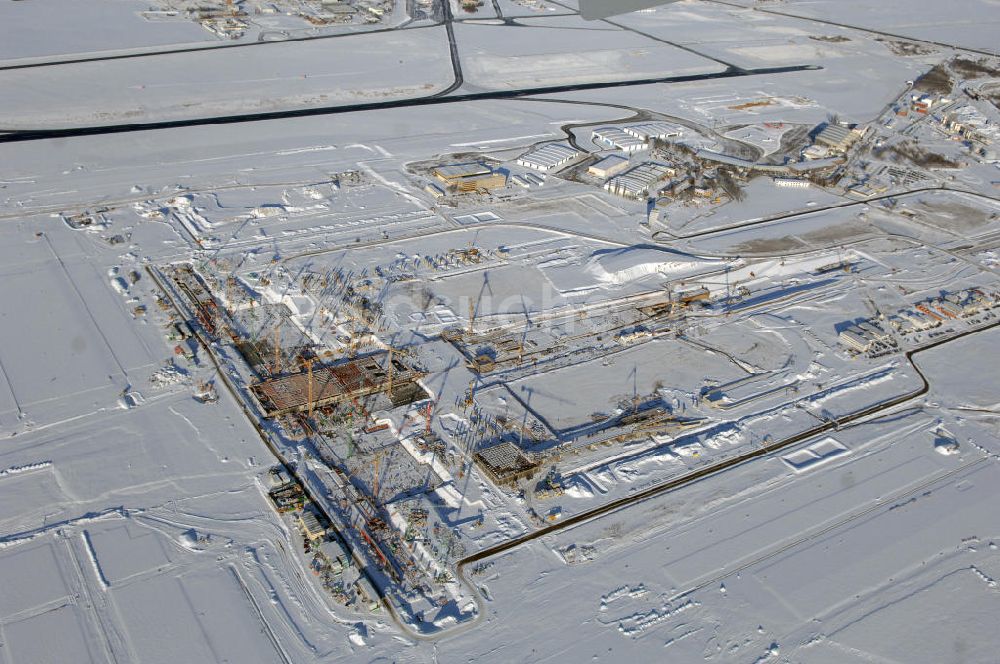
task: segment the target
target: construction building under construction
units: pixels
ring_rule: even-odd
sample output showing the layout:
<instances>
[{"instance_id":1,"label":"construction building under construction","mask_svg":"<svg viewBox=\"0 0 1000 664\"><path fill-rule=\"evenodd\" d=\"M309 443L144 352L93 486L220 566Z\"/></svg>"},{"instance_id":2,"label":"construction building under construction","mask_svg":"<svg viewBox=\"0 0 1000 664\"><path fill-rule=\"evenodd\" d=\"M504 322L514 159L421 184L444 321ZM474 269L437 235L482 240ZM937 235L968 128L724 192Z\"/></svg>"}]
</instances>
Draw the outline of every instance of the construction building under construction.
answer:
<instances>
[{"instance_id":1,"label":"construction building under construction","mask_svg":"<svg viewBox=\"0 0 1000 664\"><path fill-rule=\"evenodd\" d=\"M506 186L506 175L493 169L486 165L478 162L472 163L441 165L433 169L433 174L442 182L446 184L449 190L461 192L489 191Z\"/></svg>"},{"instance_id":2,"label":"construction building under construction","mask_svg":"<svg viewBox=\"0 0 1000 664\"><path fill-rule=\"evenodd\" d=\"M495 484L513 484L522 479L530 477L538 467L538 463L534 461L516 445L510 442L504 442L484 449L475 454L475 460L477 464Z\"/></svg>"},{"instance_id":3,"label":"construction building under construction","mask_svg":"<svg viewBox=\"0 0 1000 664\"><path fill-rule=\"evenodd\" d=\"M250 386L251 391L259 402L268 418L295 412L306 412L312 409L337 404L374 394L385 393L395 402L397 393L407 392L420 388L415 382L425 374L412 369L399 357L387 353L380 355L373 355L333 365L311 367L302 372L270 379Z\"/></svg>"}]
</instances>

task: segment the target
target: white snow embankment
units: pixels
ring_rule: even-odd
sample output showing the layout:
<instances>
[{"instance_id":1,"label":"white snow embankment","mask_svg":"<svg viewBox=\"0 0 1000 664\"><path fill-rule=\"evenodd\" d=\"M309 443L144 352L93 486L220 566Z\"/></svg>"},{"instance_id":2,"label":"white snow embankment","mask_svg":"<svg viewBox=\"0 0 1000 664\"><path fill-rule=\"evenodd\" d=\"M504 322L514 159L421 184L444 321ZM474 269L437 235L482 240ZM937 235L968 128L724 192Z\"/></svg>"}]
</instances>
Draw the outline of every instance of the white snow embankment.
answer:
<instances>
[{"instance_id":1,"label":"white snow embankment","mask_svg":"<svg viewBox=\"0 0 1000 664\"><path fill-rule=\"evenodd\" d=\"M630 247L625 249L600 250L593 253L587 263L585 270L599 282L607 284L620 285L652 275L668 273L675 274L692 272L700 267L704 267L707 261L665 250L648 247Z\"/></svg>"},{"instance_id":2,"label":"white snow embankment","mask_svg":"<svg viewBox=\"0 0 1000 664\"><path fill-rule=\"evenodd\" d=\"M88 531L83 529L81 536L87 556L102 590L106 591L111 586L102 570L98 561L96 553Z\"/></svg>"},{"instance_id":3,"label":"white snow embankment","mask_svg":"<svg viewBox=\"0 0 1000 664\"><path fill-rule=\"evenodd\" d=\"M0 478L12 475L15 475L51 467L53 463L50 461L44 461L18 466L13 466L3 470L0 470Z\"/></svg>"}]
</instances>

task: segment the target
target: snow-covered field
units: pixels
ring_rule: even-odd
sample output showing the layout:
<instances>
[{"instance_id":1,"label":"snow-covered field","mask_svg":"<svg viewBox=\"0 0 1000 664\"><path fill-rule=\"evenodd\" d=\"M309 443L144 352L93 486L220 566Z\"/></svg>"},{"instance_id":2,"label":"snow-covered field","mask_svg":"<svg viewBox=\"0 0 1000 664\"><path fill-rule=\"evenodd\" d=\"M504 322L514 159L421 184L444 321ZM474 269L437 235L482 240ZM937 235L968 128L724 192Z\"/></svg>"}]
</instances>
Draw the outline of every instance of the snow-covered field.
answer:
<instances>
[{"instance_id":1,"label":"snow-covered field","mask_svg":"<svg viewBox=\"0 0 1000 664\"><path fill-rule=\"evenodd\" d=\"M0 71L0 83L6 91L0 125L5 130L203 117L420 97L443 91L452 81L443 29L430 29L386 35L352 35L334 40L268 44L259 47L148 56L156 61L152 67L136 66L136 59L73 63L46 68L46 86L38 87L35 68ZM330 63L342 62L356 52L365 52L363 69L331 68Z\"/></svg>"},{"instance_id":2,"label":"snow-covered field","mask_svg":"<svg viewBox=\"0 0 1000 664\"><path fill-rule=\"evenodd\" d=\"M0 45L5 65L59 57L131 57L27 68L0 68L0 527L0 662L466 662L616 661L806 662L989 662L995 659L1000 576L998 383L1000 202L989 128L1000 124L996 103L968 96L1000 76L1000 62L983 54L1000 13L986 0L876 7L850 2L716 3L690 0L601 22L580 20L571 1L499 0L465 10L452 1L452 24L421 3L398 4L382 31L305 41L136 57L138 50L216 43L188 20L147 21L135 3L97 3L93 9L27 0L0 11L14 37ZM673 172L634 199L619 196L592 172L595 126L674 126L684 137L651 142L629 156L630 167L657 161ZM859 124L858 143L807 178L793 167L827 124ZM187 126L220 115L409 99L421 104L328 115ZM630 85L635 80L776 65L818 65L814 69L663 85ZM950 67L951 87L929 103L912 97L913 80L937 64ZM544 172L517 162L527 152L556 141L582 153ZM516 98L451 101L424 97L581 84L599 86ZM987 118L983 136L958 132L945 117L961 103ZM74 128L93 135L18 135L15 129ZM140 131L108 125L175 119L176 126ZM529 465L505 483L502 459ZM395 29L412 10L436 17ZM695 152L735 153L729 167Z\"/></svg>"}]
</instances>

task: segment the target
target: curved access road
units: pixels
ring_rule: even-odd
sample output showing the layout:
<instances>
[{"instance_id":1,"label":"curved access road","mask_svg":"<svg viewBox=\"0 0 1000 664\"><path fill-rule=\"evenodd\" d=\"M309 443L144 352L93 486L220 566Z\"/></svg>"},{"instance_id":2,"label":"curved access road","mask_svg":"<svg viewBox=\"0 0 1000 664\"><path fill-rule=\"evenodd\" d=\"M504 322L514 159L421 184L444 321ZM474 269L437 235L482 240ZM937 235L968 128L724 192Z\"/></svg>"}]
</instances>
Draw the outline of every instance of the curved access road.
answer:
<instances>
[{"instance_id":1,"label":"curved access road","mask_svg":"<svg viewBox=\"0 0 1000 664\"><path fill-rule=\"evenodd\" d=\"M542 95L658 84L668 84L816 70L823 69L816 65L793 65L745 70L728 69L720 72L571 84L543 86L528 88L449 94L439 93L422 97L298 109L147 122L45 129L0 130L0 143L21 142L85 136L138 132L187 127L233 124L342 114L358 112L480 101L516 99ZM452 64L456 72L462 73L456 58ZM457 48L452 35L449 40L452 48Z\"/></svg>"},{"instance_id":2,"label":"curved access road","mask_svg":"<svg viewBox=\"0 0 1000 664\"><path fill-rule=\"evenodd\" d=\"M556 523L476 552L460 560L457 565L458 576L472 592L478 604L479 611L475 620L468 623L469 627L481 620L486 608L475 585L466 575L465 569L470 565L503 553L546 536L563 531L652 498L657 497L757 459L767 456L818 435L884 412L926 394L930 388L930 384L923 372L912 360L914 356L950 342L1000 326L1000 320L988 325L965 331L906 352L905 356L921 379L921 386L911 392L871 406L836 420L827 421L782 440L763 445L743 453L665 481L635 494L609 502Z\"/></svg>"}]
</instances>

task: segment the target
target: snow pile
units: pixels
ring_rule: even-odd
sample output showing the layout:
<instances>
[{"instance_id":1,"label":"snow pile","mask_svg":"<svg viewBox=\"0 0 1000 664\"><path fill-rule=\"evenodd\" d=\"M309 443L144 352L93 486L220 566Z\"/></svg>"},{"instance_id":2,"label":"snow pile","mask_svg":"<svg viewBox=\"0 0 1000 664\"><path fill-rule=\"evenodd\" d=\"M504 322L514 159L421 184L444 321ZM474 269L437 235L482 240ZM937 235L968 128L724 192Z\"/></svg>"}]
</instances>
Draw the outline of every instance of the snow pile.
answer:
<instances>
[{"instance_id":1,"label":"snow pile","mask_svg":"<svg viewBox=\"0 0 1000 664\"><path fill-rule=\"evenodd\" d=\"M265 204L254 208L250 212L250 218L255 219L276 217L286 213L286 209L285 206L278 204Z\"/></svg>"},{"instance_id":2,"label":"snow pile","mask_svg":"<svg viewBox=\"0 0 1000 664\"><path fill-rule=\"evenodd\" d=\"M434 494L442 501L442 503L452 509L457 509L461 507L462 501L462 495L454 485L450 484L443 484L434 490Z\"/></svg>"},{"instance_id":3,"label":"snow pile","mask_svg":"<svg viewBox=\"0 0 1000 664\"><path fill-rule=\"evenodd\" d=\"M666 273L676 273L697 267L700 262L676 253L651 247L630 247L621 249L595 251L587 263L585 270L598 281L607 284L620 285L652 275Z\"/></svg>"},{"instance_id":4,"label":"snow pile","mask_svg":"<svg viewBox=\"0 0 1000 664\"><path fill-rule=\"evenodd\" d=\"M203 551L213 543L211 534L198 532L195 528L191 528L184 531L178 538L178 543L184 548L190 551L195 552Z\"/></svg>"},{"instance_id":5,"label":"snow pile","mask_svg":"<svg viewBox=\"0 0 1000 664\"><path fill-rule=\"evenodd\" d=\"M118 401L119 408L127 410L130 409L135 408L141 405L145 402L145 398L140 392L134 391L130 391L122 394Z\"/></svg>"},{"instance_id":6,"label":"snow pile","mask_svg":"<svg viewBox=\"0 0 1000 664\"><path fill-rule=\"evenodd\" d=\"M957 454L959 453L959 445L957 441L953 439L940 438L935 441L934 446L935 451L945 456Z\"/></svg>"},{"instance_id":7,"label":"snow pile","mask_svg":"<svg viewBox=\"0 0 1000 664\"><path fill-rule=\"evenodd\" d=\"M186 373L174 364L169 364L154 372L149 378L149 384L154 387L165 387L182 383L186 380Z\"/></svg>"},{"instance_id":8,"label":"snow pile","mask_svg":"<svg viewBox=\"0 0 1000 664\"><path fill-rule=\"evenodd\" d=\"M569 497L581 499L592 498L595 493L594 488L588 480L583 476L577 475L570 480L564 483L564 494Z\"/></svg>"},{"instance_id":9,"label":"snow pile","mask_svg":"<svg viewBox=\"0 0 1000 664\"><path fill-rule=\"evenodd\" d=\"M81 538L83 542L86 553L92 568L102 590L107 590L110 585L98 561L89 532L85 530L81 532Z\"/></svg>"},{"instance_id":10,"label":"snow pile","mask_svg":"<svg viewBox=\"0 0 1000 664\"><path fill-rule=\"evenodd\" d=\"M631 625L626 625L624 620L619 623L618 630L624 635L629 636L641 633L675 616L692 608L700 606L700 603L689 599L684 603L672 609L669 604L659 609L654 609L646 614L638 613L628 618L634 623Z\"/></svg>"},{"instance_id":11,"label":"snow pile","mask_svg":"<svg viewBox=\"0 0 1000 664\"><path fill-rule=\"evenodd\" d=\"M191 550L197 550L197 532L193 529L189 529L183 533L179 538L179 543L185 548Z\"/></svg>"}]
</instances>

